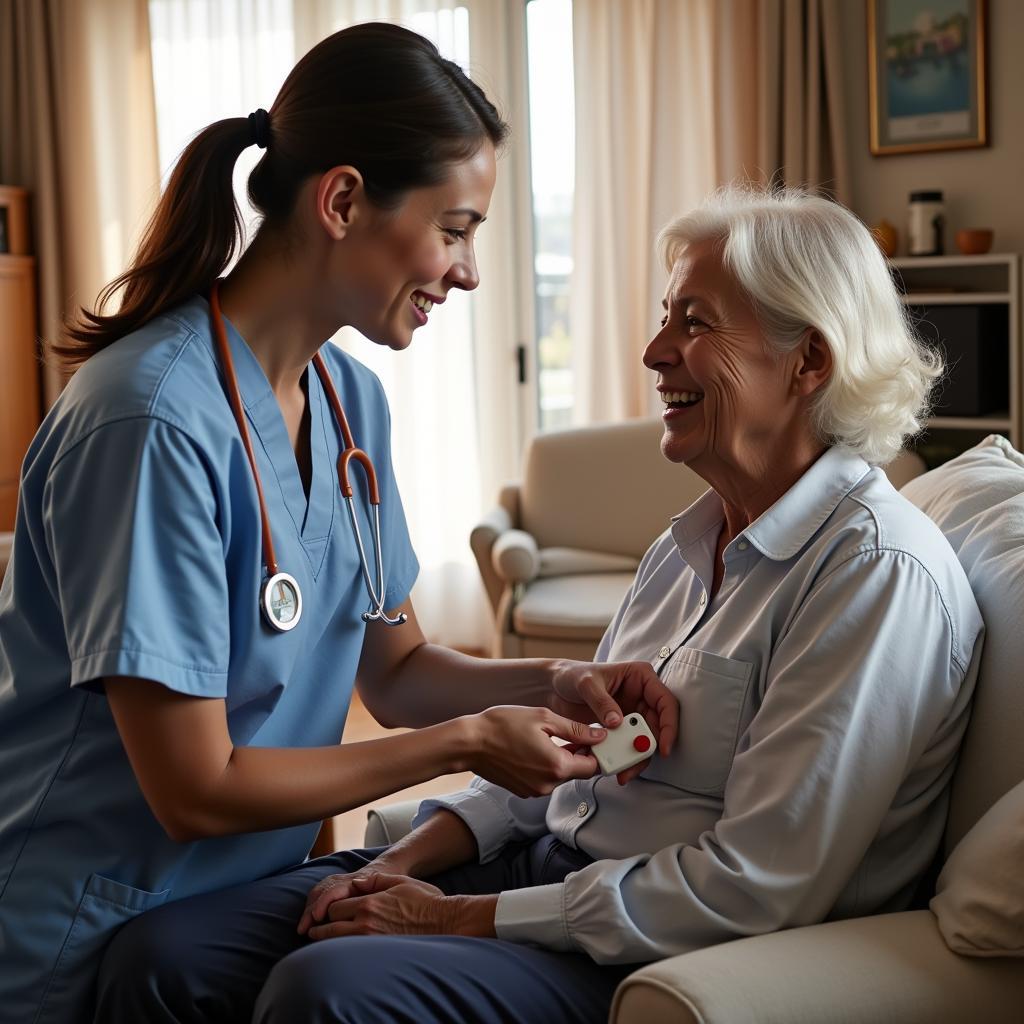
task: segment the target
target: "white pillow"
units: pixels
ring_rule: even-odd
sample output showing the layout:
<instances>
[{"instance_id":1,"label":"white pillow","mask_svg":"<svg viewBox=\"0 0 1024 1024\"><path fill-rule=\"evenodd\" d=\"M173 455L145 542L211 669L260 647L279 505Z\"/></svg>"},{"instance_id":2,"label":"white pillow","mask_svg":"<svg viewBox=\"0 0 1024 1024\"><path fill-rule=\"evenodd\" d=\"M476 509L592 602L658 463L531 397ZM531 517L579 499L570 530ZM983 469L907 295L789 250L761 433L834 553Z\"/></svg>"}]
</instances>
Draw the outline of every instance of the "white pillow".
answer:
<instances>
[{"instance_id":1,"label":"white pillow","mask_svg":"<svg viewBox=\"0 0 1024 1024\"><path fill-rule=\"evenodd\" d=\"M1024 724L1024 457L1002 436L992 435L962 455L905 485L900 492L932 518L946 535L965 569L985 621L986 633L971 718L954 780L946 842L951 853L939 881L938 894L932 904L947 942L955 951L983 956L1024 955Z\"/></svg>"},{"instance_id":2,"label":"white pillow","mask_svg":"<svg viewBox=\"0 0 1024 1024\"><path fill-rule=\"evenodd\" d=\"M1024 783L1020 783L1000 799L971 830L949 857L938 879L935 896L930 904L947 945L956 953L979 957L1024 956L1024 882L1021 877L1024 864Z\"/></svg>"}]
</instances>

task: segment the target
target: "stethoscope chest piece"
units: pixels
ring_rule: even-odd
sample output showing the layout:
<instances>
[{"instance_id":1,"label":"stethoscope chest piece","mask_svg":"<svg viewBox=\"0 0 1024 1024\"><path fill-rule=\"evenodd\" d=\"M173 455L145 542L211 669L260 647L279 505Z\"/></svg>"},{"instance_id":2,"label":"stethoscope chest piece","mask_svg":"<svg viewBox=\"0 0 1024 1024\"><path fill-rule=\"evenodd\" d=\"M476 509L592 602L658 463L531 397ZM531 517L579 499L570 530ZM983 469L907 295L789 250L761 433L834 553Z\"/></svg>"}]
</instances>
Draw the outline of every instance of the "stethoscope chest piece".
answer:
<instances>
[{"instance_id":1,"label":"stethoscope chest piece","mask_svg":"<svg viewBox=\"0 0 1024 1024\"><path fill-rule=\"evenodd\" d=\"M264 619L272 629L281 632L291 631L299 622L302 612L302 598L298 583L289 573L278 572L264 580L260 594L260 606Z\"/></svg>"}]
</instances>

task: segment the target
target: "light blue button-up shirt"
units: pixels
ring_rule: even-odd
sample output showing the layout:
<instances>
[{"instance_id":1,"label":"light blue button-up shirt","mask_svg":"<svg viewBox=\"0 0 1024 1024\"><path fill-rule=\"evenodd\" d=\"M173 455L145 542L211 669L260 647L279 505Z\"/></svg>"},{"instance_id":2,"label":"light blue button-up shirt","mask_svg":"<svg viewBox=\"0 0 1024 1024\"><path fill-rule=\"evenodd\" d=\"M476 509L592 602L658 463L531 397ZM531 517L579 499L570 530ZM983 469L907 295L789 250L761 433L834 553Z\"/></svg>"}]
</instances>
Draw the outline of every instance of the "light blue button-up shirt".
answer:
<instances>
[{"instance_id":1,"label":"light blue button-up shirt","mask_svg":"<svg viewBox=\"0 0 1024 1024\"><path fill-rule=\"evenodd\" d=\"M623 788L610 776L566 783L547 798L522 799L477 778L466 792L422 804L417 823L443 805L461 816L477 838L481 861L493 858L505 843L550 834L596 859L560 884L503 892L497 901L497 936L563 951L584 951L600 963L647 962L738 937L840 917L904 908L937 847L944 827L950 780L976 677L984 626L964 572L942 534L928 518L894 490L884 473L843 448L831 448L779 500L725 548L721 590L710 600L715 552L724 517L720 497L708 491L652 545L599 648L598 660L649 660L680 701L679 737L669 758L656 756L643 775Z\"/></svg>"}]
</instances>

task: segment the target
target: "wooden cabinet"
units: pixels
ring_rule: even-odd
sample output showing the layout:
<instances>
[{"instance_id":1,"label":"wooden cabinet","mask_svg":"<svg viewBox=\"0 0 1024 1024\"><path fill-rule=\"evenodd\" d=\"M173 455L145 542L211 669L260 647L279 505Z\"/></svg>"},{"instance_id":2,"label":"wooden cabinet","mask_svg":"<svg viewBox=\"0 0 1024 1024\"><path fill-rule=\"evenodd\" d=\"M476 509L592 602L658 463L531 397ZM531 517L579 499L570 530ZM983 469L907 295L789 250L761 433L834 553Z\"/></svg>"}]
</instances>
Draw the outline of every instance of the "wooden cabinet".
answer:
<instances>
[{"instance_id":1,"label":"wooden cabinet","mask_svg":"<svg viewBox=\"0 0 1024 1024\"><path fill-rule=\"evenodd\" d=\"M0 533L14 528L20 470L25 453L39 425L41 413L36 311L36 260L24 252L27 248L26 210L28 197L24 190L0 187L0 205L6 215L6 243L11 251L0 253Z\"/></svg>"}]
</instances>

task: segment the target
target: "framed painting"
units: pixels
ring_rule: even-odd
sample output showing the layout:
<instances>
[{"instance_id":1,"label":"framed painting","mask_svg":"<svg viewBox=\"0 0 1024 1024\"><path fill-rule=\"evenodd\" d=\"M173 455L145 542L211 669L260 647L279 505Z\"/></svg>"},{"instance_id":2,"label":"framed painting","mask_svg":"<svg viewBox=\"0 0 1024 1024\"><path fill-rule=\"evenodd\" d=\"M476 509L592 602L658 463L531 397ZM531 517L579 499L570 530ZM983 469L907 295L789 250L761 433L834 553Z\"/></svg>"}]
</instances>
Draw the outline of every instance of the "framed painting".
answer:
<instances>
[{"instance_id":1,"label":"framed painting","mask_svg":"<svg viewBox=\"0 0 1024 1024\"><path fill-rule=\"evenodd\" d=\"M868 32L871 153L880 155L986 146L987 142L986 75L986 0L868 0Z\"/></svg>"}]
</instances>

